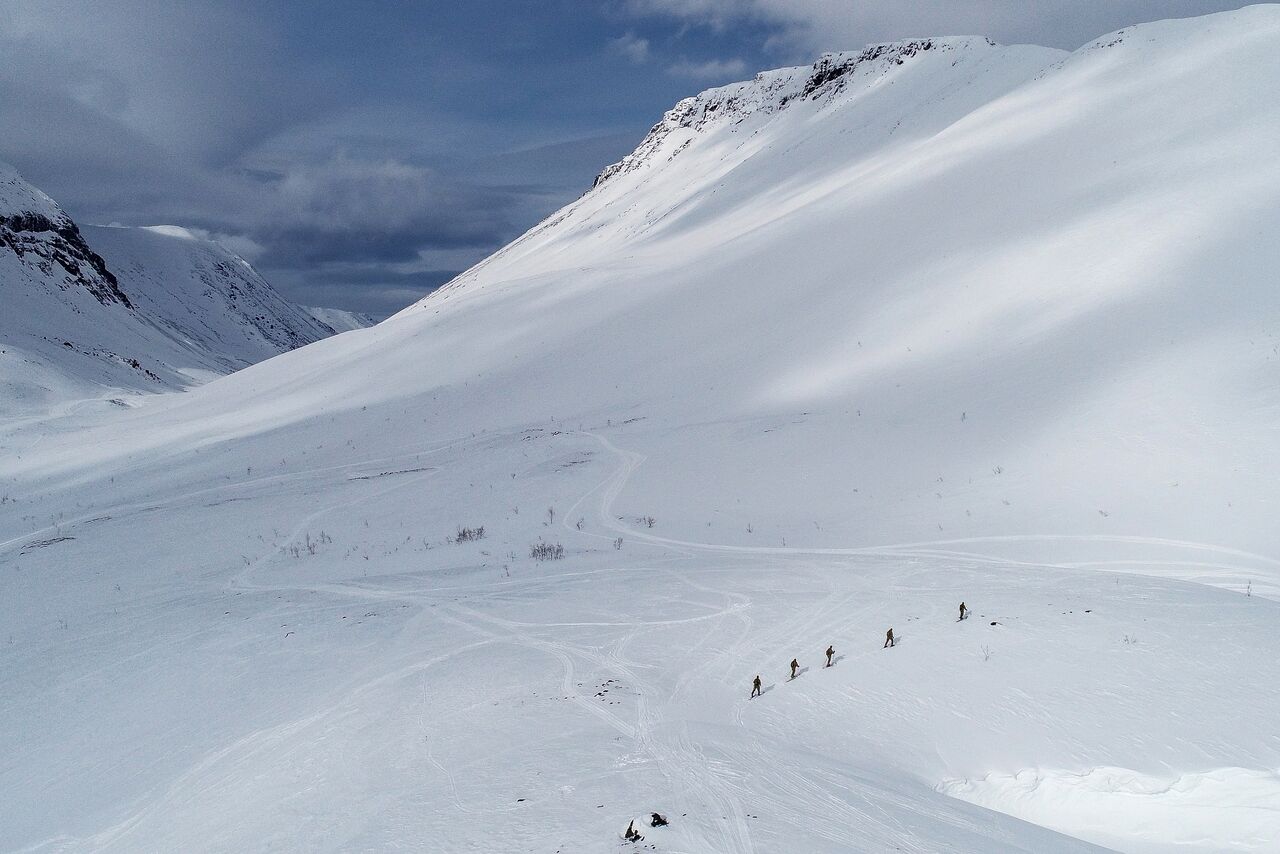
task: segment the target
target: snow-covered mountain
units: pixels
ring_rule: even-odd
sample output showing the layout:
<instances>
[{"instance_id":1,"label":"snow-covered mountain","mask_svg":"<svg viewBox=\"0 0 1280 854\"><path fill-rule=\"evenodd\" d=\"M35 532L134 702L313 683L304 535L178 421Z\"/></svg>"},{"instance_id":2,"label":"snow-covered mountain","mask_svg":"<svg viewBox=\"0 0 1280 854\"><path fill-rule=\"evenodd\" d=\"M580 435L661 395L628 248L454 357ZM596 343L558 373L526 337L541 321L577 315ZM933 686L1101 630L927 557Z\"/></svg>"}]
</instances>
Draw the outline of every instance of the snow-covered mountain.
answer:
<instances>
[{"instance_id":1,"label":"snow-covered mountain","mask_svg":"<svg viewBox=\"0 0 1280 854\"><path fill-rule=\"evenodd\" d=\"M344 332L368 327L376 324L376 319L367 314L340 309L308 306L305 310L322 323L331 328L336 332Z\"/></svg>"},{"instance_id":2,"label":"snow-covered mountain","mask_svg":"<svg viewBox=\"0 0 1280 854\"><path fill-rule=\"evenodd\" d=\"M333 330L305 310L282 299L245 261L216 243L199 239L182 228L79 228L52 199L23 180L11 167L0 164L0 288L6 309L0 316L0 401L0 413L32 412L77 399L130 392L171 390L236 369L333 334Z\"/></svg>"},{"instance_id":3,"label":"snow-covered mountain","mask_svg":"<svg viewBox=\"0 0 1280 854\"><path fill-rule=\"evenodd\" d=\"M0 704L0 802L16 805L0 829L0 847L40 850L356 850L611 851L630 818L663 811L672 824L643 831L656 852L709 852L1270 851L1280 849L1280 748L1273 729L1280 682L1280 341L1280 247L1268 236L1280 227L1280 7L1265 6L1122 30L1072 53L968 38L922 39L835 55L684 100L584 196L442 289L385 322L276 357L182 394L153 396L135 410L69 414L54 425L0 427L0 615L12 638L0 651L0 678L22 688Z\"/></svg>"}]
</instances>

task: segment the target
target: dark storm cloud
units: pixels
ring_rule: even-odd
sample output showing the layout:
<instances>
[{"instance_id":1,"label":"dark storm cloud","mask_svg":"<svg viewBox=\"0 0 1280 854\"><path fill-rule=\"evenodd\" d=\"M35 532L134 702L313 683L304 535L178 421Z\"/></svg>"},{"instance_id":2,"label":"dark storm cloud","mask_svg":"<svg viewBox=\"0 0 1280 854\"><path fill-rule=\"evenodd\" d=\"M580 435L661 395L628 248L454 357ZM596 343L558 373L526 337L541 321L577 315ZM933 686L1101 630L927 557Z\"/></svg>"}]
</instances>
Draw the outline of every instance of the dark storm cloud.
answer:
<instances>
[{"instance_id":1,"label":"dark storm cloud","mask_svg":"<svg viewBox=\"0 0 1280 854\"><path fill-rule=\"evenodd\" d=\"M1231 0L627 0L628 8L638 15L659 15L707 25L723 31L749 21L774 26L774 46L808 51L857 49L865 43L935 35L984 35L1004 43L1030 43L1072 50L1103 34L1135 23L1166 18L1192 16L1238 8L1245 4Z\"/></svg>"},{"instance_id":2,"label":"dark storm cloud","mask_svg":"<svg viewBox=\"0 0 1280 854\"><path fill-rule=\"evenodd\" d=\"M513 195L500 190L458 183L427 168L390 160L364 160L341 156L324 162L298 165L272 183L267 195L272 201L257 225L267 239L282 252L282 257L307 262L340 260L365 261L378 258L410 258L428 234L432 245L445 248L492 244L513 226L509 221Z\"/></svg>"},{"instance_id":3,"label":"dark storm cloud","mask_svg":"<svg viewBox=\"0 0 1280 854\"><path fill-rule=\"evenodd\" d=\"M1229 9L1239 4L1206 0L577 0L384 3L127 0L5 0L0 9L0 154L83 222L172 223L201 229L249 257L282 291L299 302L389 313L454 276L586 189L599 169L627 153L663 111L682 96L769 67L810 61L816 52L917 35L968 33L1068 47L1132 22Z\"/></svg>"}]
</instances>

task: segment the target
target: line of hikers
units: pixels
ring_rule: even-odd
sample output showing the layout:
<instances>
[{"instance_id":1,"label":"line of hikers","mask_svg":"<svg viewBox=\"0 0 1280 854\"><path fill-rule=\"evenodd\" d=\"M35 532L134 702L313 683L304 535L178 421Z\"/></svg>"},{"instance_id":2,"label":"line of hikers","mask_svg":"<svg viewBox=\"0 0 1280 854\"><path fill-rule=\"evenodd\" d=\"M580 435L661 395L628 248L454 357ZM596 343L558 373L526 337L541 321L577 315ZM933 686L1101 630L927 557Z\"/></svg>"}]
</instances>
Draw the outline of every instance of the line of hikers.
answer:
<instances>
[{"instance_id":1,"label":"line of hikers","mask_svg":"<svg viewBox=\"0 0 1280 854\"><path fill-rule=\"evenodd\" d=\"M754 679L750 699L762 695L762 683L761 676L757 674ZM893 629L891 626L887 631L885 641L882 649L896 646L896 642ZM833 666L835 652L832 644L825 650L826 662L824 666L829 668ZM790 664L790 679L794 680L799 675L800 665L797 658L793 658ZM966 620L970 612L965 603L961 602L959 606L959 621Z\"/></svg>"}]
</instances>

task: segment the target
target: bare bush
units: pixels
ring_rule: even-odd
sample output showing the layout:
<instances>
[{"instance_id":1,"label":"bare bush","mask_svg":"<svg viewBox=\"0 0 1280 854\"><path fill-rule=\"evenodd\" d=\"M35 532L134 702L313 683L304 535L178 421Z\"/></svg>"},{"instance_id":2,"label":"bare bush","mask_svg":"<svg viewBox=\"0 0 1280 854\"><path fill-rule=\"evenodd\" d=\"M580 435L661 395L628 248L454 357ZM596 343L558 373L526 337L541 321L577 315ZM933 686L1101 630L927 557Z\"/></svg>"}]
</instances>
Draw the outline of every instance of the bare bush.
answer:
<instances>
[{"instance_id":1,"label":"bare bush","mask_svg":"<svg viewBox=\"0 0 1280 854\"><path fill-rule=\"evenodd\" d=\"M327 545L333 542L331 537L322 530L316 538L306 531L303 542L293 542L284 548L284 552L296 559L306 555L316 555L322 545Z\"/></svg>"},{"instance_id":2,"label":"bare bush","mask_svg":"<svg viewBox=\"0 0 1280 854\"><path fill-rule=\"evenodd\" d=\"M531 546L530 551L530 556L534 559L539 561L558 560L563 558L565 553L564 548L560 543L553 544L540 541Z\"/></svg>"},{"instance_id":3,"label":"bare bush","mask_svg":"<svg viewBox=\"0 0 1280 854\"><path fill-rule=\"evenodd\" d=\"M480 526L475 528L459 526L454 537L454 542L459 544L461 543L482 540L485 536L485 526Z\"/></svg>"}]
</instances>

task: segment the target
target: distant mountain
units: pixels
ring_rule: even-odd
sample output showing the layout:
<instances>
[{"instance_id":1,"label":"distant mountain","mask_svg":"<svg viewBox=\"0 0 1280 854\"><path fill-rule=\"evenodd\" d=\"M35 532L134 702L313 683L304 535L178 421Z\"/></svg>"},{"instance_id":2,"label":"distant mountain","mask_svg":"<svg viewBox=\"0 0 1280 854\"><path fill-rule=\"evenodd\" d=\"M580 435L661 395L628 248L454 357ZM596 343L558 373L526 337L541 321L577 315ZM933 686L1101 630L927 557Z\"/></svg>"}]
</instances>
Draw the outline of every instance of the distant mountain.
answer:
<instances>
[{"instance_id":1,"label":"distant mountain","mask_svg":"<svg viewBox=\"0 0 1280 854\"><path fill-rule=\"evenodd\" d=\"M303 308L320 322L330 327L336 332L350 331L375 325L378 321L370 315L340 309L308 306Z\"/></svg>"},{"instance_id":2,"label":"distant mountain","mask_svg":"<svg viewBox=\"0 0 1280 854\"><path fill-rule=\"evenodd\" d=\"M0 414L35 411L64 401L111 394L174 389L232 371L333 334L333 329L304 309L281 298L248 263L222 246L175 227L140 228L80 227L48 196L25 181L10 167L0 163L0 287L5 311L0 312Z\"/></svg>"}]
</instances>

